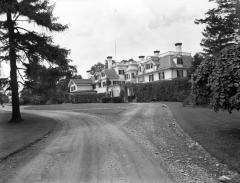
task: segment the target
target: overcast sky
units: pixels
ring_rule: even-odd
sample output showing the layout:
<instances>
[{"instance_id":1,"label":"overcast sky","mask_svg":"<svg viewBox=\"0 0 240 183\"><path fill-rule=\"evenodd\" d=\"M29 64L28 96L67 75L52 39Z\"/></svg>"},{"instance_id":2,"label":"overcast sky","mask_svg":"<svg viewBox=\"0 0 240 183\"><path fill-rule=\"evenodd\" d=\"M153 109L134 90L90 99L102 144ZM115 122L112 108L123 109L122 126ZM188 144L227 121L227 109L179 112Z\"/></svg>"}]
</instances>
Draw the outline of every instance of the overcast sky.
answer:
<instances>
[{"instance_id":1,"label":"overcast sky","mask_svg":"<svg viewBox=\"0 0 240 183\"><path fill-rule=\"evenodd\" d=\"M77 65L78 73L86 77L86 71L94 64L98 62L103 62L107 56L115 56L115 39L117 43L117 60L128 59L132 58L137 59L139 55L152 55L154 50L160 50L161 53L175 49L174 44L177 42L183 42L183 51L194 53L201 50L200 43L202 37L201 32L204 27L194 24L194 19L203 17L205 12L212 6L207 0L50 0L56 3L54 14L58 17L60 22L69 25L69 31L55 35L55 41L62 46L71 49L71 53L70 57L73 61L73 65Z\"/></svg>"}]
</instances>

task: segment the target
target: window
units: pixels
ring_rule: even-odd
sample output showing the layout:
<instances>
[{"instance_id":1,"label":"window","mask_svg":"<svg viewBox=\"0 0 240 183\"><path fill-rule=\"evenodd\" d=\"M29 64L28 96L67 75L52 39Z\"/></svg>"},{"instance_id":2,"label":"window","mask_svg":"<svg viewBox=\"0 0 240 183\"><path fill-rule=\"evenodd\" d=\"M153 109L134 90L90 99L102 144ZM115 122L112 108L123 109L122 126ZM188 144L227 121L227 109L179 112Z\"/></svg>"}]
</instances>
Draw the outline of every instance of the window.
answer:
<instances>
[{"instance_id":1,"label":"window","mask_svg":"<svg viewBox=\"0 0 240 183\"><path fill-rule=\"evenodd\" d=\"M101 82L98 83L98 84L99 89L100 88L102 87Z\"/></svg>"},{"instance_id":2,"label":"window","mask_svg":"<svg viewBox=\"0 0 240 183\"><path fill-rule=\"evenodd\" d=\"M159 75L159 80L164 80L165 78L165 73L164 72L160 72Z\"/></svg>"},{"instance_id":3,"label":"window","mask_svg":"<svg viewBox=\"0 0 240 183\"><path fill-rule=\"evenodd\" d=\"M103 81L103 87L107 86L106 85L105 81L104 83Z\"/></svg>"},{"instance_id":4,"label":"window","mask_svg":"<svg viewBox=\"0 0 240 183\"><path fill-rule=\"evenodd\" d=\"M146 64L146 68L147 70L150 69L150 64Z\"/></svg>"},{"instance_id":5,"label":"window","mask_svg":"<svg viewBox=\"0 0 240 183\"><path fill-rule=\"evenodd\" d=\"M96 84L93 84L93 89L96 89Z\"/></svg>"},{"instance_id":6,"label":"window","mask_svg":"<svg viewBox=\"0 0 240 183\"><path fill-rule=\"evenodd\" d=\"M143 72L140 70L142 70L140 65L139 70L139 72Z\"/></svg>"},{"instance_id":7,"label":"window","mask_svg":"<svg viewBox=\"0 0 240 183\"><path fill-rule=\"evenodd\" d=\"M131 78L134 79L135 78L135 74L133 73L131 73Z\"/></svg>"},{"instance_id":8,"label":"window","mask_svg":"<svg viewBox=\"0 0 240 183\"><path fill-rule=\"evenodd\" d=\"M73 85L71 88L71 91L75 91L76 89L75 85L74 87Z\"/></svg>"},{"instance_id":9,"label":"window","mask_svg":"<svg viewBox=\"0 0 240 183\"><path fill-rule=\"evenodd\" d=\"M177 65L183 65L183 59L179 57L178 59L177 57Z\"/></svg>"},{"instance_id":10,"label":"window","mask_svg":"<svg viewBox=\"0 0 240 183\"><path fill-rule=\"evenodd\" d=\"M162 79L165 79L165 72L162 72Z\"/></svg>"},{"instance_id":11,"label":"window","mask_svg":"<svg viewBox=\"0 0 240 183\"><path fill-rule=\"evenodd\" d=\"M154 76L153 75L149 75L149 82L155 81L154 80Z\"/></svg>"},{"instance_id":12,"label":"window","mask_svg":"<svg viewBox=\"0 0 240 183\"><path fill-rule=\"evenodd\" d=\"M183 70L177 70L177 78L183 78Z\"/></svg>"},{"instance_id":13,"label":"window","mask_svg":"<svg viewBox=\"0 0 240 183\"><path fill-rule=\"evenodd\" d=\"M104 77L106 75L103 73L101 73L101 76Z\"/></svg>"},{"instance_id":14,"label":"window","mask_svg":"<svg viewBox=\"0 0 240 183\"><path fill-rule=\"evenodd\" d=\"M119 70L119 75L124 75L125 74L124 70Z\"/></svg>"},{"instance_id":15,"label":"window","mask_svg":"<svg viewBox=\"0 0 240 183\"><path fill-rule=\"evenodd\" d=\"M118 85L120 83L117 81L113 81L113 85Z\"/></svg>"},{"instance_id":16,"label":"window","mask_svg":"<svg viewBox=\"0 0 240 183\"><path fill-rule=\"evenodd\" d=\"M153 68L153 64L151 62L150 66L151 70Z\"/></svg>"}]
</instances>

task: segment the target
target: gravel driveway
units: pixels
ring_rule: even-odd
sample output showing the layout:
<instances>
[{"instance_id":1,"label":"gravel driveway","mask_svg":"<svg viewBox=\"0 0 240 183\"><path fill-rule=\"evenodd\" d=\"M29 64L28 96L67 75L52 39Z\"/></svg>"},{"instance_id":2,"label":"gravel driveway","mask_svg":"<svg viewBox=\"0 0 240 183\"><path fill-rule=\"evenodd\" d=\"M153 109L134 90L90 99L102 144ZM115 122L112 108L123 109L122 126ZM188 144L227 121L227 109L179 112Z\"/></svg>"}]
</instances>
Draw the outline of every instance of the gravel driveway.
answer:
<instances>
[{"instance_id":1,"label":"gravel driveway","mask_svg":"<svg viewBox=\"0 0 240 183\"><path fill-rule=\"evenodd\" d=\"M129 107L124 106L115 108L111 106L102 108L98 106L95 110L94 105L90 105L90 108L78 109L75 105L74 109L45 111L43 110L24 110L24 112L41 115L55 119L61 124L61 128L53 140L49 141L35 156L16 169L16 171L7 182L12 183L53 183L106 182L128 182L139 183L143 182L150 183L165 183L182 182L186 183L195 182L206 182L211 183L215 182L213 175L208 174L204 168L188 163L182 163L181 160L187 156L186 152L182 158L177 156L173 157L174 149L170 146L172 142L176 143L185 148L181 143L185 143L185 137L182 131L177 129L176 125L171 126L173 119L169 110L166 106L160 103L151 104L133 104ZM187 169L191 169L189 175ZM174 160L179 157L179 161Z\"/></svg>"}]
</instances>

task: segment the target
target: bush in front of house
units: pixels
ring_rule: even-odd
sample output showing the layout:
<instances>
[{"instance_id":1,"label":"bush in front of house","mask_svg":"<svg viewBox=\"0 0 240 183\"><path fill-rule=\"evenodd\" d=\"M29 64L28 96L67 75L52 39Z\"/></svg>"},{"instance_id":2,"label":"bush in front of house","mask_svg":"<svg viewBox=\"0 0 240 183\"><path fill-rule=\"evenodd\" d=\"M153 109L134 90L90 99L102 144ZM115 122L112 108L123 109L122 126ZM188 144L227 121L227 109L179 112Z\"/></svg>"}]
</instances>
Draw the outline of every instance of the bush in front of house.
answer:
<instances>
[{"instance_id":1,"label":"bush in front of house","mask_svg":"<svg viewBox=\"0 0 240 183\"><path fill-rule=\"evenodd\" d=\"M102 103L110 103L111 102L111 98L109 97L105 97L103 98L102 99Z\"/></svg>"},{"instance_id":2,"label":"bush in front of house","mask_svg":"<svg viewBox=\"0 0 240 183\"><path fill-rule=\"evenodd\" d=\"M105 93L99 94L94 93L91 93L87 94L76 94L73 96L71 96L71 102L74 103L98 103L102 102L103 98L107 96L106 95Z\"/></svg>"},{"instance_id":3,"label":"bush in front of house","mask_svg":"<svg viewBox=\"0 0 240 183\"><path fill-rule=\"evenodd\" d=\"M112 103L123 103L123 98L121 97L113 97L112 99Z\"/></svg>"},{"instance_id":4,"label":"bush in front of house","mask_svg":"<svg viewBox=\"0 0 240 183\"><path fill-rule=\"evenodd\" d=\"M135 97L138 103L139 102L143 102L162 101L168 101L181 102L190 95L191 89L191 82L186 78L182 79L168 80L163 81L159 81L150 83L136 84L132 84L128 85L128 87L133 89Z\"/></svg>"},{"instance_id":5,"label":"bush in front of house","mask_svg":"<svg viewBox=\"0 0 240 183\"><path fill-rule=\"evenodd\" d=\"M102 98L102 103L123 103L124 101L122 97L106 97Z\"/></svg>"}]
</instances>

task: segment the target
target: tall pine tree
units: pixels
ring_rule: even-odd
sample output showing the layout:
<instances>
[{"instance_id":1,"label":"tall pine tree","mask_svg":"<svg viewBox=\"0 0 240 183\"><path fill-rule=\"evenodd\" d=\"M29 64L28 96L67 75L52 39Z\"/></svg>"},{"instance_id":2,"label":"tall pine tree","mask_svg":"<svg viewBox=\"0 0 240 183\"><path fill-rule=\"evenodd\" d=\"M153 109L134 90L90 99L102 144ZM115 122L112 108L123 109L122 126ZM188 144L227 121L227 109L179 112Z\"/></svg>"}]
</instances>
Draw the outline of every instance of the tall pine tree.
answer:
<instances>
[{"instance_id":1,"label":"tall pine tree","mask_svg":"<svg viewBox=\"0 0 240 183\"><path fill-rule=\"evenodd\" d=\"M201 42L201 46L203 47L203 51L207 54L210 55L214 55L227 46L237 44L239 41L239 25L240 19L239 4L239 0L208 0L211 2L213 1L217 3L217 7L209 10L205 13L205 18L203 19L198 19L194 22L197 24L204 24L207 26L206 27L202 33L204 37Z\"/></svg>"},{"instance_id":2,"label":"tall pine tree","mask_svg":"<svg viewBox=\"0 0 240 183\"><path fill-rule=\"evenodd\" d=\"M68 27L57 22L57 18L53 16L54 5L50 5L49 0L0 0L0 14L1 18L0 25L0 53L1 51L0 59L1 61L5 60L10 62L10 87L12 91L12 115L11 122L18 122L22 121L19 104L18 76L21 72L18 71L19 68L27 65L31 66L34 63L44 64L49 62L52 67L57 66L64 68L68 67L70 61L67 57L70 51L62 48L57 45L54 45L51 37L46 35L46 31L37 32L28 24L37 25L47 31L61 32L67 29Z\"/></svg>"}]
</instances>

